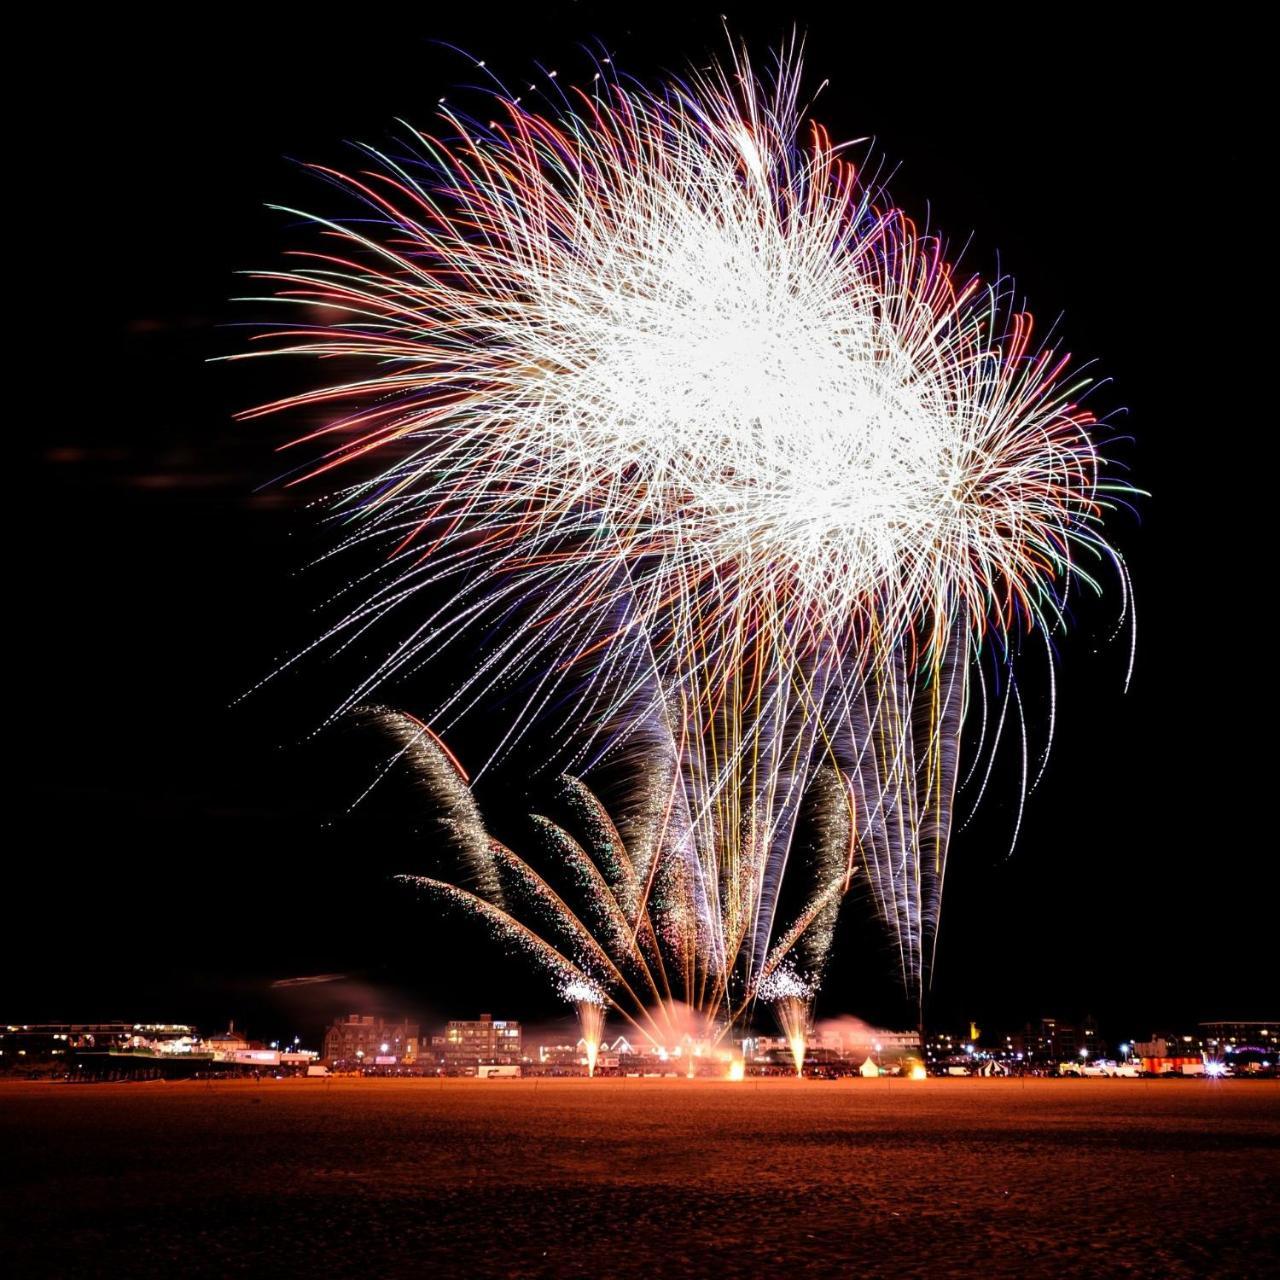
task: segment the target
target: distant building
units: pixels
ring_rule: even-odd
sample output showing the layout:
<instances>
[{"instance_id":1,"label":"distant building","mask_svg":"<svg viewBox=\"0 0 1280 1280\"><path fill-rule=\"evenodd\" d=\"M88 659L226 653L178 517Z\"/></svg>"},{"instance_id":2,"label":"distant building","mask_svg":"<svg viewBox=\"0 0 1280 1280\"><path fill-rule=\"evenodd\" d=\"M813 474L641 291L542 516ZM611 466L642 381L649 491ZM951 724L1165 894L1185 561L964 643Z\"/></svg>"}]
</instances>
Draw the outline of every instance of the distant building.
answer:
<instances>
[{"instance_id":1,"label":"distant building","mask_svg":"<svg viewBox=\"0 0 1280 1280\"><path fill-rule=\"evenodd\" d=\"M210 1035L205 1043L212 1051L215 1061L237 1061L237 1055L248 1051L251 1047L249 1040L243 1033L236 1031L234 1020L230 1020L227 1030Z\"/></svg>"},{"instance_id":2,"label":"distant building","mask_svg":"<svg viewBox=\"0 0 1280 1280\"><path fill-rule=\"evenodd\" d=\"M519 1021L495 1020L486 1012L477 1021L453 1020L447 1023L445 1031L444 1055L446 1066L472 1066L482 1063L510 1064L520 1062L522 1050L522 1035Z\"/></svg>"},{"instance_id":3,"label":"distant building","mask_svg":"<svg viewBox=\"0 0 1280 1280\"><path fill-rule=\"evenodd\" d=\"M1146 1073L1157 1074L1183 1070L1199 1061L1209 1064L1216 1070L1227 1069L1237 1072L1271 1069L1280 1061L1280 1023L1273 1020L1231 1020L1200 1023L1194 1032L1165 1030L1153 1033L1148 1040L1133 1042L1132 1053Z\"/></svg>"},{"instance_id":4,"label":"distant building","mask_svg":"<svg viewBox=\"0 0 1280 1280\"><path fill-rule=\"evenodd\" d=\"M827 1050L842 1058L851 1058L860 1061L873 1054L878 1064L900 1063L905 1058L918 1056L921 1051L921 1039L918 1031L896 1031L866 1027L836 1029L830 1034L818 1034L808 1038L811 1049Z\"/></svg>"},{"instance_id":5,"label":"distant building","mask_svg":"<svg viewBox=\"0 0 1280 1280\"><path fill-rule=\"evenodd\" d=\"M207 1043L202 1039L194 1026L186 1024L136 1024L133 1029L133 1034L125 1046L131 1050L163 1054L172 1056L205 1055L211 1052Z\"/></svg>"},{"instance_id":6,"label":"distant building","mask_svg":"<svg viewBox=\"0 0 1280 1280\"><path fill-rule=\"evenodd\" d=\"M1099 1034L1094 1018L1086 1016L1080 1023L1074 1023L1051 1017L1041 1018L1038 1034L1028 1026L1023 1037L1028 1058L1043 1065L1095 1059L1105 1056L1106 1047Z\"/></svg>"},{"instance_id":7,"label":"distant building","mask_svg":"<svg viewBox=\"0 0 1280 1280\"><path fill-rule=\"evenodd\" d=\"M927 1036L924 1045L926 1061L933 1065L945 1065L964 1060L965 1046L968 1042L959 1032L935 1031Z\"/></svg>"},{"instance_id":8,"label":"distant building","mask_svg":"<svg viewBox=\"0 0 1280 1280\"><path fill-rule=\"evenodd\" d=\"M125 1047L136 1032L136 1024L121 1022L100 1023L64 1023L6 1024L0 1028L0 1064L10 1065L22 1059L48 1060L67 1057L68 1052L97 1049L105 1051Z\"/></svg>"},{"instance_id":9,"label":"distant building","mask_svg":"<svg viewBox=\"0 0 1280 1280\"><path fill-rule=\"evenodd\" d=\"M1236 1021L1201 1022L1198 1026L1200 1047L1216 1054L1253 1052L1274 1057L1280 1052L1280 1021Z\"/></svg>"},{"instance_id":10,"label":"distant building","mask_svg":"<svg viewBox=\"0 0 1280 1280\"><path fill-rule=\"evenodd\" d=\"M536 1065L550 1069L552 1074L573 1074L570 1068L586 1073L588 1061L588 1046L585 1038L579 1038L576 1043L544 1043L536 1046ZM625 1058L627 1065L648 1065L650 1061L658 1063L657 1055L646 1047L638 1050L625 1036L619 1035L612 1044L606 1040L601 1041L596 1050L596 1070L621 1067ZM535 1054L534 1046L529 1046L530 1055Z\"/></svg>"},{"instance_id":11,"label":"distant building","mask_svg":"<svg viewBox=\"0 0 1280 1280\"><path fill-rule=\"evenodd\" d=\"M580 1040L577 1044L564 1043L556 1044L543 1044L538 1046L538 1061L541 1065L554 1067L585 1066L585 1047Z\"/></svg>"},{"instance_id":12,"label":"distant building","mask_svg":"<svg viewBox=\"0 0 1280 1280\"><path fill-rule=\"evenodd\" d=\"M412 1065L417 1061L420 1035L419 1024L404 1020L394 1022L370 1015L352 1014L333 1023L326 1031L323 1044L323 1059L327 1064Z\"/></svg>"},{"instance_id":13,"label":"distant building","mask_svg":"<svg viewBox=\"0 0 1280 1280\"><path fill-rule=\"evenodd\" d=\"M108 1023L80 1023L8 1024L0 1027L0 1056L19 1057L57 1057L80 1052L115 1052L140 1049L177 1055L191 1053L205 1048L195 1027L188 1024L166 1024L112 1022Z\"/></svg>"}]
</instances>

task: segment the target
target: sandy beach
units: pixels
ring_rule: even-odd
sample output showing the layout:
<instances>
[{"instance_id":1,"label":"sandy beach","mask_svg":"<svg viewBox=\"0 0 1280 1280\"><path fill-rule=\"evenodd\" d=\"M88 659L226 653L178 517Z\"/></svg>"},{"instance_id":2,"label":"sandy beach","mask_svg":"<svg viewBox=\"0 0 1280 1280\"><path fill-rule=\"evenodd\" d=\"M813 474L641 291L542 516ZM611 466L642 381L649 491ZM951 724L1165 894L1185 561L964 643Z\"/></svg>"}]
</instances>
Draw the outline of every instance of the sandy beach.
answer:
<instances>
[{"instance_id":1,"label":"sandy beach","mask_svg":"<svg viewBox=\"0 0 1280 1280\"><path fill-rule=\"evenodd\" d=\"M350 1274L380 1264L455 1275L578 1276L917 1274L1264 1274L1280 1250L1280 1083L1236 1081L907 1080L692 1082L682 1080L424 1081L305 1080L103 1085L0 1084L6 1270L12 1275L135 1274L167 1267L197 1275L282 1266L307 1274Z\"/></svg>"}]
</instances>

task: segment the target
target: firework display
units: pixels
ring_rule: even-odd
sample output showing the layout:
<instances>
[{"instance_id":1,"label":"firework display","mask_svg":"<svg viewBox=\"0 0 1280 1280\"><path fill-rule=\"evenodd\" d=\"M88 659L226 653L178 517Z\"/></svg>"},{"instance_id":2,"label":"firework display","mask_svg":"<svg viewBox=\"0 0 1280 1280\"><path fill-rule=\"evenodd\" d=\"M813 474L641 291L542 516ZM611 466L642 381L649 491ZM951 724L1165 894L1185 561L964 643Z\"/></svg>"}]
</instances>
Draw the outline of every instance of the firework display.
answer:
<instances>
[{"instance_id":1,"label":"firework display","mask_svg":"<svg viewBox=\"0 0 1280 1280\"><path fill-rule=\"evenodd\" d=\"M649 799L658 764L643 772L624 820L626 839L594 793L577 779L563 777L560 800L569 815L564 826L540 815L533 818L539 846L523 856L488 834L475 807L459 803L457 770L426 726L384 708L360 708L360 718L387 731L400 748L395 754L423 793L430 811L454 814L442 822L449 840L428 842L435 872L402 877L429 895L482 921L509 950L538 964L577 1012L590 1075L594 1073L607 1011L612 1009L656 1047L679 1046L712 1052L758 998L780 1006L802 989L807 1000L798 1021L801 1064L813 988L796 975L799 963L820 975L832 937L831 918L846 885L846 847L818 845L816 855L792 868L791 884L802 884L805 897L794 921L781 934L756 974L746 962L755 868L749 860L738 862L741 880L714 903L707 902L693 852L671 825L666 807ZM820 814L833 793L815 790L813 824L827 840L846 838L843 825ZM842 809L843 792L833 792Z\"/></svg>"},{"instance_id":2,"label":"firework display","mask_svg":"<svg viewBox=\"0 0 1280 1280\"><path fill-rule=\"evenodd\" d=\"M815 990L813 986L800 980L789 967L779 966L757 988L757 999L771 1005L789 1049L797 1075L802 1075L807 1048Z\"/></svg>"},{"instance_id":3,"label":"firework display","mask_svg":"<svg viewBox=\"0 0 1280 1280\"><path fill-rule=\"evenodd\" d=\"M598 989L588 984L571 983L562 992L563 996L575 1004L578 1015L582 1043L584 1047L588 1077L594 1076L602 1042L606 1015L606 999Z\"/></svg>"},{"instance_id":4,"label":"firework display","mask_svg":"<svg viewBox=\"0 0 1280 1280\"><path fill-rule=\"evenodd\" d=\"M967 784L980 800L1002 732L1022 719L1013 662L1029 636L1041 641L1049 670L1069 591L1114 576L1128 617L1128 577L1101 524L1121 485L1104 479L1079 379L999 287L956 277L941 244L890 203L801 108L799 58L783 55L765 81L738 54L728 66L647 90L604 67L587 88L545 86L538 111L502 91L483 123L443 107L438 130L391 152L366 148L360 173L320 172L354 200L350 218L305 217L321 235L289 269L263 275L293 318L260 336L261 354L319 359L340 372L322 385L252 411L307 414L298 483L340 478L341 553L358 558L345 611L315 645L395 634L338 714L393 676L434 662L462 672L422 722L399 721L405 752L456 791L439 739L498 692L511 711L487 769L535 730L576 777L625 756L634 780L616 824L581 782L570 782L585 840L544 819L554 876L490 841L459 794L449 804L470 876L419 878L546 963L565 990L588 990L629 1013L683 1002L711 1019L732 1019L756 996L771 999L800 1050L843 892L865 879L897 952L905 987L918 1002L932 962L965 726L973 725ZM1038 770L1022 733L1024 793ZM788 900L797 875L811 888Z\"/></svg>"}]
</instances>

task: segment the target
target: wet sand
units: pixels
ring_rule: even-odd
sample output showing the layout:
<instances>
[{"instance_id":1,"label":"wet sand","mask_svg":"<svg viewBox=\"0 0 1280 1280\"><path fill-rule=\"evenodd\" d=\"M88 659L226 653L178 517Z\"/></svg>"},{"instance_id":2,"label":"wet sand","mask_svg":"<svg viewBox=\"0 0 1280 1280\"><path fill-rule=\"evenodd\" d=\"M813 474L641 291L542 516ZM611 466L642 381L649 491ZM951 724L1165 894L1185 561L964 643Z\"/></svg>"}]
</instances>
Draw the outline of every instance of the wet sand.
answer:
<instances>
[{"instance_id":1,"label":"wet sand","mask_svg":"<svg viewBox=\"0 0 1280 1280\"><path fill-rule=\"evenodd\" d=\"M701 1082L629 1079L544 1081L313 1080L80 1086L0 1083L0 1268L8 1275L232 1274L276 1268L330 1276L410 1270L450 1276L627 1277L1054 1274L1251 1275L1274 1273L1280 1246L1280 1082L904 1080Z\"/></svg>"}]
</instances>

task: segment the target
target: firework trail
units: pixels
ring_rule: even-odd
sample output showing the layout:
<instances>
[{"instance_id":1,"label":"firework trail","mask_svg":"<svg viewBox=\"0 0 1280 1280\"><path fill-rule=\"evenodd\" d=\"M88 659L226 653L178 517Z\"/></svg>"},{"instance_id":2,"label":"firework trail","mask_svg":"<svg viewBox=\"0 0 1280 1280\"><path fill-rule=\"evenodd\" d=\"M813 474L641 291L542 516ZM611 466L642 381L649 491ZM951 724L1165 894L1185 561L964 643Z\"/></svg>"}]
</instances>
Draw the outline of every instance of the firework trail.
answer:
<instances>
[{"instance_id":1,"label":"firework trail","mask_svg":"<svg viewBox=\"0 0 1280 1280\"><path fill-rule=\"evenodd\" d=\"M542 114L499 90L487 123L443 109L439 128L392 154L365 147L359 173L318 172L354 201L350 218L303 215L319 233L315 248L262 278L294 319L259 336L261 354L325 360L333 380L245 415L292 410L309 416L296 482L348 477L334 499L343 553L364 553L342 617L311 646L349 644L383 626L400 630L338 713L396 674L466 652L469 666L428 717L441 734L500 690L520 693L491 765L535 726L543 740L571 744L563 767L580 774L637 739L661 756L660 816L616 885L619 912L683 943L677 966L686 978L737 963L747 990L767 976L799 814L815 776L839 779L878 908L898 949L905 986L919 998L932 960L965 717L981 708L972 774L980 797L1001 727L1022 715L1011 665L1026 636L1040 636L1049 662L1070 589L1115 573L1130 614L1124 562L1102 537L1102 517L1126 486L1107 482L1066 356L1034 341L1031 317L1011 309L1007 289L956 278L940 244L889 203L799 105L799 56L793 47L762 81L739 53L729 65L649 91L603 67L590 89L561 88Z\"/></svg>"},{"instance_id":2,"label":"firework trail","mask_svg":"<svg viewBox=\"0 0 1280 1280\"><path fill-rule=\"evenodd\" d=\"M455 757L422 721L406 712L372 704L354 709L351 719L358 726L374 729L390 740L396 748L356 805L394 768L402 767L423 799L422 809L432 816L439 839L430 842L434 848L451 856L444 874L466 886L474 887L479 895L500 908L503 904L502 885L495 856L483 819L472 796L467 775Z\"/></svg>"},{"instance_id":3,"label":"firework trail","mask_svg":"<svg viewBox=\"0 0 1280 1280\"><path fill-rule=\"evenodd\" d=\"M753 983L744 950L748 929L740 903L751 891L753 865L738 863L746 882L724 896L721 909L708 911L684 838L664 825L666 808L649 800L653 771L642 772L628 817L628 830L641 835L634 855L598 797L578 779L562 778L562 802L570 816L564 827L545 817L533 817L541 851L522 855L487 835L475 809L458 794L460 776L442 743L420 726L404 751L403 736L417 722L380 708L360 711L360 718L390 734L429 809L468 813L468 837L451 868L428 875L404 875L403 879L482 922L509 951L536 962L578 1014L592 1074L610 1008L658 1047L689 1041L715 1044L748 1013L757 997L775 1001L801 984L794 966L804 963L820 976L831 940L834 909L852 871L846 864L847 825L821 811L824 803L846 808L845 791L838 783L817 792L818 855L791 870L792 885L809 879L799 915L772 946L762 977Z\"/></svg>"}]
</instances>

